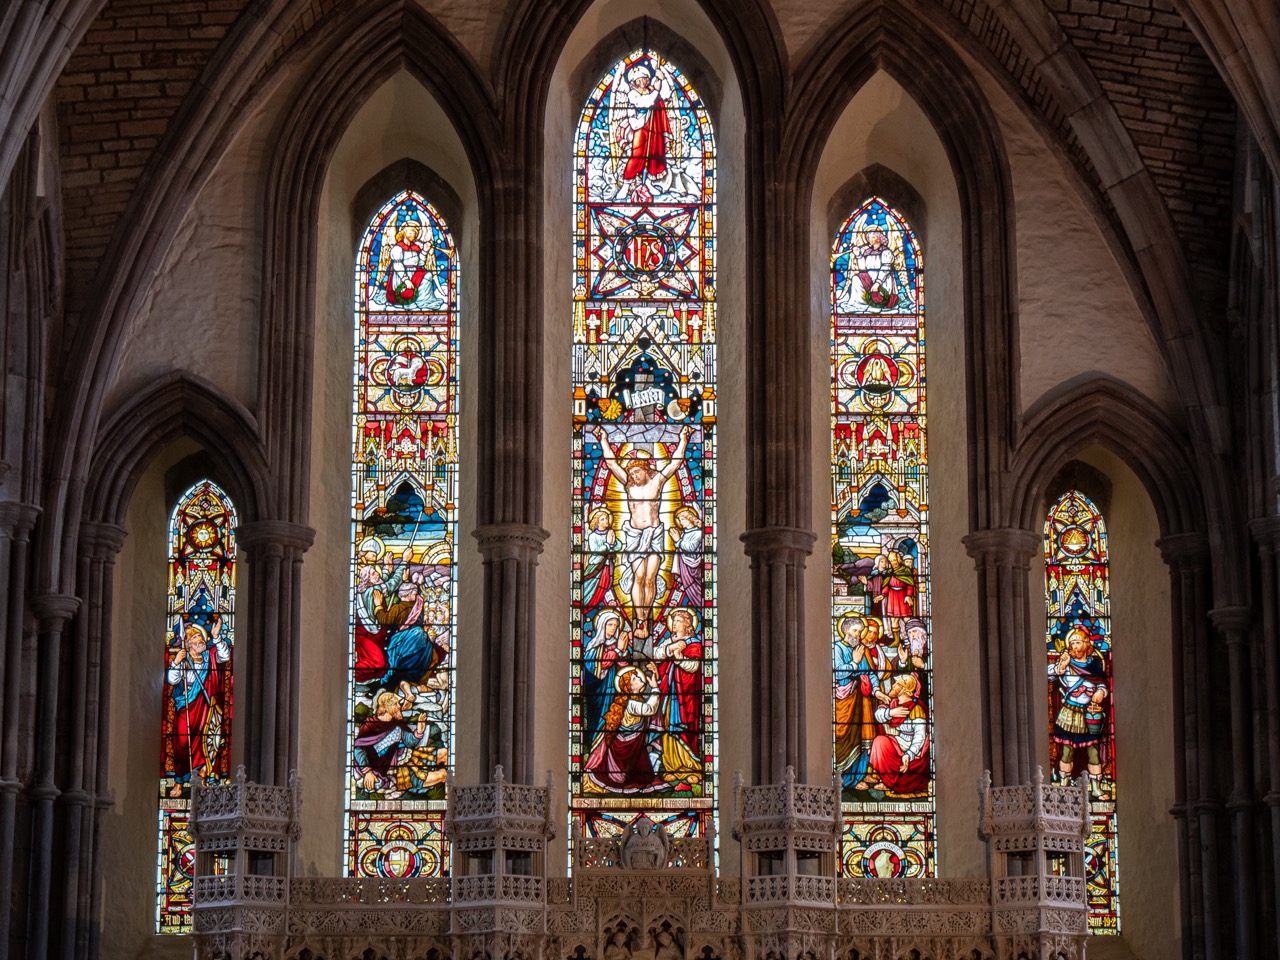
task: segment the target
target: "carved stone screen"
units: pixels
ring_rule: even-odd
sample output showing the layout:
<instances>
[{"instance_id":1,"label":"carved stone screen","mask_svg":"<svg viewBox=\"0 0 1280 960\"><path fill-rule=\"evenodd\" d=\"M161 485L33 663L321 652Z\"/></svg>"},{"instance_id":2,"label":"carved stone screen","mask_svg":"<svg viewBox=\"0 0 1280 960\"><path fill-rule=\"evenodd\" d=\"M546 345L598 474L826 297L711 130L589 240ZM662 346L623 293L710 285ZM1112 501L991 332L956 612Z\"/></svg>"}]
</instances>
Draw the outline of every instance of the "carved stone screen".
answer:
<instances>
[{"instance_id":1,"label":"carved stone screen","mask_svg":"<svg viewBox=\"0 0 1280 960\"><path fill-rule=\"evenodd\" d=\"M458 438L457 434L458 266L455 244L443 219L424 198L405 190L386 202L363 234L356 267L353 402L352 541L347 801L346 871L353 876L442 876L449 869L442 831L446 776L453 762Z\"/></svg>"},{"instance_id":2,"label":"carved stone screen","mask_svg":"<svg viewBox=\"0 0 1280 960\"><path fill-rule=\"evenodd\" d=\"M164 664L161 777L159 783L159 842L157 868L157 933L182 934L191 932L191 902L195 852L189 826L192 783L219 784L229 780L232 719L232 658L234 638L236 511L226 493L206 479L185 490L171 514L168 539L168 593Z\"/></svg>"},{"instance_id":3,"label":"carved stone screen","mask_svg":"<svg viewBox=\"0 0 1280 960\"><path fill-rule=\"evenodd\" d=\"M595 86L579 119L575 144L573 340L573 478L570 771L572 816L584 836L609 837L642 813L676 836L704 835L713 814L716 752L715 519L716 328L715 315L715 143L709 115L687 78L658 52L638 49L615 64Z\"/></svg>"},{"instance_id":4,"label":"carved stone screen","mask_svg":"<svg viewBox=\"0 0 1280 960\"><path fill-rule=\"evenodd\" d=\"M932 629L929 599L928 457L926 434L923 269L915 236L899 213L875 197L853 211L839 231L832 252L831 394L832 428L832 602L834 754L841 780L844 826L838 855L842 874L853 877L920 877L934 874L935 806L932 700Z\"/></svg>"},{"instance_id":5,"label":"carved stone screen","mask_svg":"<svg viewBox=\"0 0 1280 960\"><path fill-rule=\"evenodd\" d=\"M1074 489L1063 495L1050 509L1044 531L1046 575L1047 645L1047 674L1049 686L1050 759L1054 783L1069 783L1088 778L1091 830L1085 849L1085 869L1089 907L1089 929L1092 934L1119 933L1119 898L1110 605L1110 581L1105 522L1092 500Z\"/></svg>"}]
</instances>

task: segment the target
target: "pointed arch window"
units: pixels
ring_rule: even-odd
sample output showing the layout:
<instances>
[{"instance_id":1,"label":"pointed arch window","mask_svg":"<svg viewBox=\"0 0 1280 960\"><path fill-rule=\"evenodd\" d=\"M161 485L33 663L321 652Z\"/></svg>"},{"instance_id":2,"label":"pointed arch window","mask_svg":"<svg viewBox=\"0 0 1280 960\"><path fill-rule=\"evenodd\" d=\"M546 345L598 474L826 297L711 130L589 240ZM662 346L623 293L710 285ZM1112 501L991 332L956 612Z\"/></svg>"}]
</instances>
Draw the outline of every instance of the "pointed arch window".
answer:
<instances>
[{"instance_id":1,"label":"pointed arch window","mask_svg":"<svg viewBox=\"0 0 1280 960\"><path fill-rule=\"evenodd\" d=\"M1091 830L1085 849L1085 867L1089 905L1088 929L1095 934L1119 933L1119 893L1111 631L1107 535L1104 519L1092 500L1076 489L1062 495L1049 510L1044 530L1050 759L1054 783L1072 783L1086 777L1089 786Z\"/></svg>"},{"instance_id":2,"label":"pointed arch window","mask_svg":"<svg viewBox=\"0 0 1280 960\"><path fill-rule=\"evenodd\" d=\"M443 876L449 871L443 833L446 777L453 764L458 458L457 416L458 266L456 247L444 219L423 197L406 189L387 201L369 223L360 243L355 276L355 356L353 386L352 552L345 863L348 876L392 877Z\"/></svg>"},{"instance_id":3,"label":"pointed arch window","mask_svg":"<svg viewBox=\"0 0 1280 960\"><path fill-rule=\"evenodd\" d=\"M615 836L640 814L662 824L674 836L706 835L714 812L714 774L716 761L715 506L716 343L715 286L715 145L711 120L700 98L680 69L654 50L640 49L619 60L598 82L581 113L575 139L573 338L572 354L573 478L570 765L572 818L584 837Z\"/></svg>"},{"instance_id":4,"label":"pointed arch window","mask_svg":"<svg viewBox=\"0 0 1280 960\"><path fill-rule=\"evenodd\" d=\"M833 736L836 766L842 780L841 872L852 877L909 877L933 875L935 860L935 817L932 678L923 269L917 240L902 215L878 198L870 198L850 215L839 231L832 250L831 305L832 527Z\"/></svg>"},{"instance_id":5,"label":"pointed arch window","mask_svg":"<svg viewBox=\"0 0 1280 960\"><path fill-rule=\"evenodd\" d=\"M168 592L164 663L161 776L159 782L159 841L157 871L157 934L190 933L194 852L189 826L192 782L196 780L204 784L224 783L229 779L232 719L232 666L235 602L236 511L229 497L214 483L204 479L183 492L170 517L168 540Z\"/></svg>"}]
</instances>

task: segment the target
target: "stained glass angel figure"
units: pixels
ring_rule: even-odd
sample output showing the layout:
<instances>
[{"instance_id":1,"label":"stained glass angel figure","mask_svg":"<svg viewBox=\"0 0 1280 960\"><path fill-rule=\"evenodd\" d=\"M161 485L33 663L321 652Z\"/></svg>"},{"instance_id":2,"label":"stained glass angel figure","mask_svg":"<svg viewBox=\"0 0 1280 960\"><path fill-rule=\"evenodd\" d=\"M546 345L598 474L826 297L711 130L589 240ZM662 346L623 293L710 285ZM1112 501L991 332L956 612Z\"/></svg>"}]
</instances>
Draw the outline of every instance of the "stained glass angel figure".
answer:
<instances>
[{"instance_id":1,"label":"stained glass angel figure","mask_svg":"<svg viewBox=\"0 0 1280 960\"><path fill-rule=\"evenodd\" d=\"M682 168L683 148L681 119L674 99L675 89L667 70L656 65L648 56L627 65L625 61L619 63L615 72L611 102L610 165L617 186L612 199L648 203L656 199L670 199L667 195L690 196L696 193L695 185Z\"/></svg>"},{"instance_id":2,"label":"stained glass angel figure","mask_svg":"<svg viewBox=\"0 0 1280 960\"><path fill-rule=\"evenodd\" d=\"M414 207L404 207L394 221L388 219L381 242L371 298L376 305L424 310L440 310L448 305L439 274L436 246L430 228L425 229Z\"/></svg>"},{"instance_id":3,"label":"stained glass angel figure","mask_svg":"<svg viewBox=\"0 0 1280 960\"><path fill-rule=\"evenodd\" d=\"M838 311L862 312L867 310L899 312L915 308L911 300L902 235L897 231L869 225L867 229L857 232L848 254L844 281L837 293L835 306Z\"/></svg>"}]
</instances>

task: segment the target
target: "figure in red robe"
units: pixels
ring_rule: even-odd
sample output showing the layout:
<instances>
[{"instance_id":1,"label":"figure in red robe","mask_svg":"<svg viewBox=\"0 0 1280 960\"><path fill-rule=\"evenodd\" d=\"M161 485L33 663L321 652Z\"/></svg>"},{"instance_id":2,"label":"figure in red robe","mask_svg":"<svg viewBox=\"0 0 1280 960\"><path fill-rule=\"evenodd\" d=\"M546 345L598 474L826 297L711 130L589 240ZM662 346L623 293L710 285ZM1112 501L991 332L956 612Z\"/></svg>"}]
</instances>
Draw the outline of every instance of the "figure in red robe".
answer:
<instances>
[{"instance_id":1,"label":"figure in red robe","mask_svg":"<svg viewBox=\"0 0 1280 960\"><path fill-rule=\"evenodd\" d=\"M194 773L211 783L225 772L219 758L226 744L224 725L227 717L223 688L222 666L231 659L231 645L221 634L221 622L215 620L210 631L195 623L188 623L183 630L183 643L174 653L166 673L167 686L174 705L171 763L166 775L175 778L169 796L181 798Z\"/></svg>"},{"instance_id":2,"label":"figure in red robe","mask_svg":"<svg viewBox=\"0 0 1280 960\"><path fill-rule=\"evenodd\" d=\"M694 755L700 754L699 737L701 728L702 698L702 666L703 646L696 634L696 619L689 609L679 608L668 614L668 637L654 649L657 663L659 689L663 696L665 727L669 733L680 738Z\"/></svg>"},{"instance_id":3,"label":"figure in red robe","mask_svg":"<svg viewBox=\"0 0 1280 960\"><path fill-rule=\"evenodd\" d=\"M651 791L664 785L655 768L656 757L650 752L650 745L654 738L650 723L659 710L659 692L655 684L657 672L650 663L648 674L637 667L627 667L618 673L615 683L617 693L604 715L600 730L584 765L588 790L597 793L635 793Z\"/></svg>"},{"instance_id":4,"label":"figure in red robe","mask_svg":"<svg viewBox=\"0 0 1280 960\"><path fill-rule=\"evenodd\" d=\"M888 695L880 692L876 697L882 702L875 712L876 721L882 725L884 732L876 737L872 744L870 761L871 771L890 797L913 798L927 795L930 776L928 722L926 710L918 698L919 681L909 673L896 679Z\"/></svg>"},{"instance_id":5,"label":"figure in red robe","mask_svg":"<svg viewBox=\"0 0 1280 960\"><path fill-rule=\"evenodd\" d=\"M618 199L629 198L636 202L647 202L653 198L653 185L668 175L668 139L672 134L672 124L668 114L668 104L673 92L670 82L665 76L655 83L656 75L653 65L646 59L637 62L624 72L620 65L614 84L614 107L620 115L615 127L614 136L621 149Z\"/></svg>"}]
</instances>

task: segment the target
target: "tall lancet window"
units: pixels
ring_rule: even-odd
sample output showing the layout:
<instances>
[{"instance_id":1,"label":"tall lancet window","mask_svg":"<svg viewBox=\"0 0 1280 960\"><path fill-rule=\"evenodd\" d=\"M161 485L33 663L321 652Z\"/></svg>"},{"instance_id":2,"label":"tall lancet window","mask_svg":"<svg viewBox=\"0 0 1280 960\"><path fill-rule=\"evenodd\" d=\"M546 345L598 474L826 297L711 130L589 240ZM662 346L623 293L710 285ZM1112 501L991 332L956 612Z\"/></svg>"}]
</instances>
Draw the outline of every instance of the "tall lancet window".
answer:
<instances>
[{"instance_id":1,"label":"tall lancet window","mask_svg":"<svg viewBox=\"0 0 1280 960\"><path fill-rule=\"evenodd\" d=\"M194 852L189 823L192 783L219 784L229 779L232 718L232 657L234 637L236 511L227 495L211 481L200 481L181 495L171 515L168 540L168 594L165 638L157 886L157 932L161 934L190 933Z\"/></svg>"},{"instance_id":2,"label":"tall lancet window","mask_svg":"<svg viewBox=\"0 0 1280 960\"><path fill-rule=\"evenodd\" d=\"M875 197L857 208L839 230L832 252L832 619L834 695L834 757L842 782L843 832L840 847L841 873L854 877L916 877L933 875L935 859L935 812L932 689L932 628L930 612L923 271L916 238L900 214Z\"/></svg>"},{"instance_id":3,"label":"tall lancet window","mask_svg":"<svg viewBox=\"0 0 1280 960\"><path fill-rule=\"evenodd\" d=\"M715 299L715 147L711 118L687 78L660 54L646 48L618 61L593 89L578 122L575 146L573 338L572 352L573 474L570 770L572 815L584 837L611 837L641 814L677 836L704 836L713 815L716 754L715 513L716 334Z\"/></svg>"},{"instance_id":4,"label":"tall lancet window","mask_svg":"<svg viewBox=\"0 0 1280 960\"><path fill-rule=\"evenodd\" d=\"M1108 551L1104 519L1092 500L1075 489L1063 495L1050 509L1044 531L1045 545L1050 754L1054 782L1071 783L1087 777L1092 825L1085 852L1090 933L1119 933L1119 901L1111 638Z\"/></svg>"},{"instance_id":5,"label":"tall lancet window","mask_svg":"<svg viewBox=\"0 0 1280 960\"><path fill-rule=\"evenodd\" d=\"M439 876L448 872L447 850L442 833L446 776L453 763L456 610L458 266L455 244L443 219L423 197L404 190L379 209L362 237L356 266L353 425L351 610L346 793L347 829L345 860L348 875L375 877Z\"/></svg>"}]
</instances>

